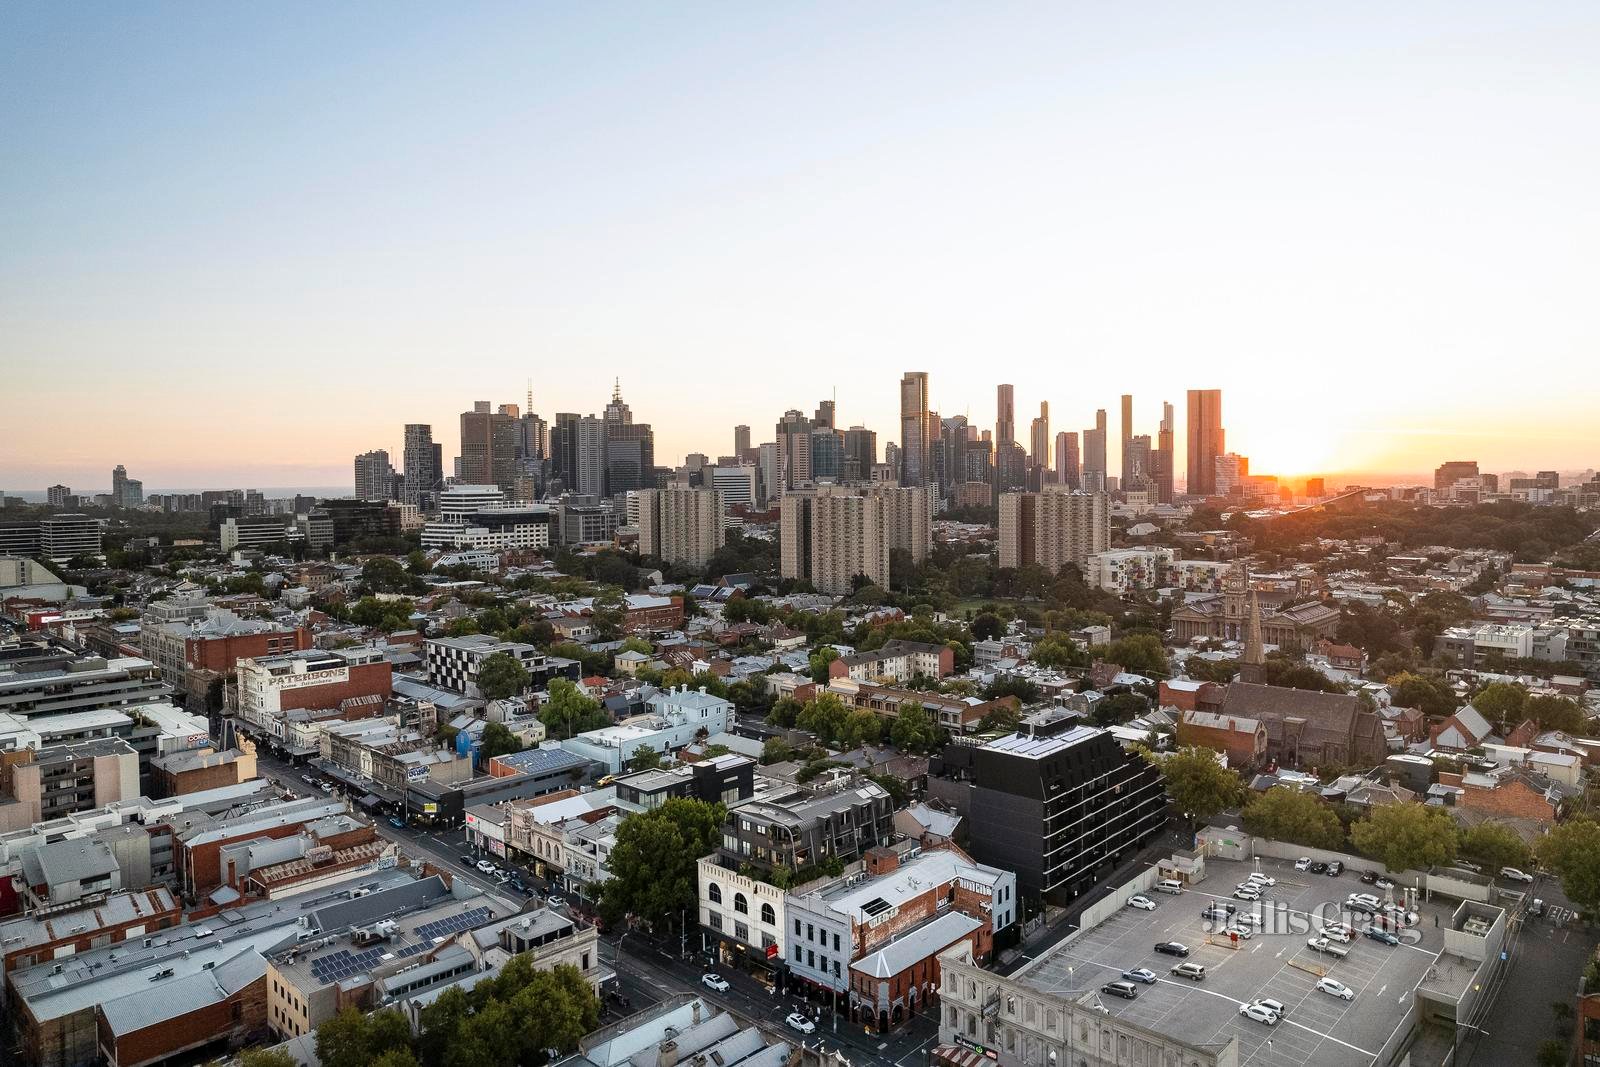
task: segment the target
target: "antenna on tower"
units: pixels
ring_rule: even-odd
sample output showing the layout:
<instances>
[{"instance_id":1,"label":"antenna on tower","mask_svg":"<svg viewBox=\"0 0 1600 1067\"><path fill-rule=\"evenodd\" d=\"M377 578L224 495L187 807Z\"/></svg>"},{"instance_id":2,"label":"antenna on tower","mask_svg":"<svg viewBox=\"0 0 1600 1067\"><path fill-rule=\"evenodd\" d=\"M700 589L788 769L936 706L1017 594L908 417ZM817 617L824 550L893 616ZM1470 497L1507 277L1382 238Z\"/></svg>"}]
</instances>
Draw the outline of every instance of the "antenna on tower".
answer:
<instances>
[{"instance_id":1,"label":"antenna on tower","mask_svg":"<svg viewBox=\"0 0 1600 1067\"><path fill-rule=\"evenodd\" d=\"M621 403L620 388L620 376L614 379L613 403Z\"/></svg>"}]
</instances>

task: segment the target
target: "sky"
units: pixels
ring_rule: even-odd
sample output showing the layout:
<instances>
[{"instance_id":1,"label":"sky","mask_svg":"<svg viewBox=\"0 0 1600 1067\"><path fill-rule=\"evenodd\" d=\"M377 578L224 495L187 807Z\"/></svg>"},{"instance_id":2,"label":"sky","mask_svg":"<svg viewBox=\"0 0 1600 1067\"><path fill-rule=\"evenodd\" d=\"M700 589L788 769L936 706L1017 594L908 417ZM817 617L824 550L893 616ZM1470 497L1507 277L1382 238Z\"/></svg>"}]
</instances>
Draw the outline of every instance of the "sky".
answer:
<instances>
[{"instance_id":1,"label":"sky","mask_svg":"<svg viewBox=\"0 0 1600 1067\"><path fill-rule=\"evenodd\" d=\"M900 374L927 370L933 408L993 426L996 382L1016 384L1018 434L1046 400L1055 430L1091 426L1096 407L1110 411L1115 469L1119 394L1135 395L1137 431L1154 433L1162 399L1182 412L1187 388L1223 388L1228 443L1262 473L1420 476L1445 459L1477 459L1487 471L1600 465L1600 321L1595 252L1600 240L1600 4L1227 4L284 4L7 4L0 19L0 489L105 488L118 461L150 489L349 484L354 452L399 447L404 422L431 422L449 457L473 400L522 403L531 377L536 411L600 412L617 376L637 419L656 426L658 463L731 451L734 423L767 440L783 411L836 395L840 425L864 423L895 439Z\"/></svg>"}]
</instances>

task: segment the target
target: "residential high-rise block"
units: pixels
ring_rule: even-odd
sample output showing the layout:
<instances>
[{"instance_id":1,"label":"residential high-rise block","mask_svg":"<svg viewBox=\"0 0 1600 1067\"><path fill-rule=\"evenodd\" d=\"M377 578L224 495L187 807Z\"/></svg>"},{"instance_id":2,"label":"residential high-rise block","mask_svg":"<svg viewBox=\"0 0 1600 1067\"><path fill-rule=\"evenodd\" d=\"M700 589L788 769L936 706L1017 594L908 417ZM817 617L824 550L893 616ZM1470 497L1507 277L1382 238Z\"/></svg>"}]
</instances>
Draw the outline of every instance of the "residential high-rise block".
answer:
<instances>
[{"instance_id":1,"label":"residential high-rise block","mask_svg":"<svg viewBox=\"0 0 1600 1067\"><path fill-rule=\"evenodd\" d=\"M1236 496L1242 494L1245 480L1249 476L1248 458L1234 453L1228 453L1217 457L1214 461L1213 484L1212 495L1221 496Z\"/></svg>"},{"instance_id":2,"label":"residential high-rise block","mask_svg":"<svg viewBox=\"0 0 1600 1067\"><path fill-rule=\"evenodd\" d=\"M929 393L927 372L911 371L903 375L900 388L900 481L903 486L927 485L931 472L929 438Z\"/></svg>"},{"instance_id":3,"label":"residential high-rise block","mask_svg":"<svg viewBox=\"0 0 1600 1067\"><path fill-rule=\"evenodd\" d=\"M387 451L379 449L356 455L354 462L354 485L356 498L361 500L380 501L389 499L393 481L394 471Z\"/></svg>"},{"instance_id":4,"label":"residential high-rise block","mask_svg":"<svg viewBox=\"0 0 1600 1067\"><path fill-rule=\"evenodd\" d=\"M64 507L67 498L71 493L70 487L58 484L49 487L47 491L47 503L52 507Z\"/></svg>"},{"instance_id":5,"label":"residential high-rise block","mask_svg":"<svg viewBox=\"0 0 1600 1067\"><path fill-rule=\"evenodd\" d=\"M1090 554L1107 551L1110 541L1110 510L1107 493L1075 491L1061 485L1051 485L1036 493L1005 493L999 497L999 564L1003 569L1038 564L1054 574L1069 563L1084 567Z\"/></svg>"},{"instance_id":6,"label":"residential high-rise block","mask_svg":"<svg viewBox=\"0 0 1600 1067\"><path fill-rule=\"evenodd\" d=\"M637 492L640 553L674 565L703 568L724 542L723 507L717 489L671 486L663 489L644 489Z\"/></svg>"},{"instance_id":7,"label":"residential high-rise block","mask_svg":"<svg viewBox=\"0 0 1600 1067\"><path fill-rule=\"evenodd\" d=\"M1225 437L1222 421L1222 393L1220 389L1188 390L1187 433L1187 478L1186 491L1189 495L1204 496L1213 495L1216 490L1215 479L1216 459L1225 452Z\"/></svg>"},{"instance_id":8,"label":"residential high-rise block","mask_svg":"<svg viewBox=\"0 0 1600 1067\"><path fill-rule=\"evenodd\" d=\"M127 478L126 468L119 463L113 470L111 500L112 506L120 508L137 508L143 505L143 489L141 480Z\"/></svg>"},{"instance_id":9,"label":"residential high-rise block","mask_svg":"<svg viewBox=\"0 0 1600 1067\"><path fill-rule=\"evenodd\" d=\"M1055 445L1056 452L1055 469L1055 482L1075 489L1080 487L1080 476L1078 434L1074 432L1063 431L1056 434Z\"/></svg>"},{"instance_id":10,"label":"residential high-rise block","mask_svg":"<svg viewBox=\"0 0 1600 1067\"><path fill-rule=\"evenodd\" d=\"M1015 440L1014 386L1010 384L999 384L997 388L997 411L994 443L997 447L1011 443Z\"/></svg>"},{"instance_id":11,"label":"residential high-rise block","mask_svg":"<svg viewBox=\"0 0 1600 1067\"><path fill-rule=\"evenodd\" d=\"M844 487L822 487L785 494L780 504L780 552L783 577L807 579L819 591L840 596L853 590L857 576L886 589L889 583L889 541L886 497L877 494L865 495Z\"/></svg>"}]
</instances>

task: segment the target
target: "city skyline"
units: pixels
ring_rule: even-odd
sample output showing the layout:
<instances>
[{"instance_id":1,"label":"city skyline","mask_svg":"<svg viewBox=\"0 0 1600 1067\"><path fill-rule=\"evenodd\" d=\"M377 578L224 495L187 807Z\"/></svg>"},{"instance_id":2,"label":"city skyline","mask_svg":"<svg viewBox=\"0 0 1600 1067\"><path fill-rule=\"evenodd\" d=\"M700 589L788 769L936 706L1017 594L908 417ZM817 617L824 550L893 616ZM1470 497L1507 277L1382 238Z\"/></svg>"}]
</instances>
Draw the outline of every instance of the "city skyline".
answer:
<instances>
[{"instance_id":1,"label":"city skyline","mask_svg":"<svg viewBox=\"0 0 1600 1067\"><path fill-rule=\"evenodd\" d=\"M226 485L345 485L353 454L403 450L400 426L428 422L448 457L457 454L456 418L475 399L522 403L531 376L537 412L601 413L613 377L655 431L660 462L725 451L733 425L770 426L789 408L838 392L839 421L900 442L897 381L909 368L929 373L928 409L992 428L996 384L1011 383L1025 422L1046 401L1052 426L1080 431L1111 410L1110 472L1120 472L1120 395L1135 396L1135 433L1156 435L1161 407L1198 387L1227 393L1227 444L1265 473L1421 480L1441 461L1472 457L1489 470L1593 467L1586 390L1560 387L1600 344L1584 278L1600 224L1591 196L1600 150L1574 136L1600 103L1600 72L1586 61L1593 20L1582 5L1436 7L1437 16L1357 6L1281 18L1273 8L1094 12L1058 5L989 12L888 6L869 12L788 11L476 9L475 18L426 9L397 20L361 3L295 20L268 9L220 6L200 12L160 4L108 10L13 6L0 15L0 56L30 92L0 102L13 164L0 173L0 201L28 207L0 217L0 355L9 376L0 488L38 490L57 482L102 488L110 465L124 463L154 489Z\"/></svg>"}]
</instances>

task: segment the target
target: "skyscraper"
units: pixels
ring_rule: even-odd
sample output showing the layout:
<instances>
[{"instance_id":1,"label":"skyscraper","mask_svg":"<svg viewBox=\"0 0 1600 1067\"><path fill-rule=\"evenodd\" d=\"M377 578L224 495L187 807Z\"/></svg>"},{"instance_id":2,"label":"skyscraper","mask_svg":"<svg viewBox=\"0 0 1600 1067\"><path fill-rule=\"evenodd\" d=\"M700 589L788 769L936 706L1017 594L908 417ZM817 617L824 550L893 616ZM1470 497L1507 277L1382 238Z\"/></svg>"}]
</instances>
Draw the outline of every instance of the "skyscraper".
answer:
<instances>
[{"instance_id":1,"label":"skyscraper","mask_svg":"<svg viewBox=\"0 0 1600 1067\"><path fill-rule=\"evenodd\" d=\"M549 454L552 476L559 480L563 489L576 492L578 481L578 425L581 418L577 413L559 412L554 415L554 423L551 428Z\"/></svg>"},{"instance_id":2,"label":"skyscraper","mask_svg":"<svg viewBox=\"0 0 1600 1067\"><path fill-rule=\"evenodd\" d=\"M778 493L800 487L812 481L811 458L811 421L795 408L786 412L775 428L777 449L778 484L769 487L769 493Z\"/></svg>"},{"instance_id":3,"label":"skyscraper","mask_svg":"<svg viewBox=\"0 0 1600 1067\"><path fill-rule=\"evenodd\" d=\"M442 472L439 465L440 447L432 441L431 424L405 424L403 441L404 502L430 509L442 484ZM360 481L358 476L358 495Z\"/></svg>"},{"instance_id":4,"label":"skyscraper","mask_svg":"<svg viewBox=\"0 0 1600 1067\"><path fill-rule=\"evenodd\" d=\"M667 563L699 568L704 567L711 557L723 544L725 536L720 495L716 489L674 486L664 489L645 489L638 493L640 550L643 555L660 559Z\"/></svg>"},{"instance_id":5,"label":"skyscraper","mask_svg":"<svg viewBox=\"0 0 1600 1067\"><path fill-rule=\"evenodd\" d=\"M604 456L601 462L604 472L604 495L615 496L629 491L655 487L654 431L649 423L635 423L631 410L620 395L620 381L616 381L611 401L605 409L602 421L604 432Z\"/></svg>"},{"instance_id":6,"label":"skyscraper","mask_svg":"<svg viewBox=\"0 0 1600 1067\"><path fill-rule=\"evenodd\" d=\"M1052 485L1037 493L1005 493L999 499L998 550L1000 568L1012 569L1036 563L1055 575L1068 562L1083 566L1090 554L1107 550L1110 542L1109 503L1106 493L1073 491L1059 485Z\"/></svg>"},{"instance_id":7,"label":"skyscraper","mask_svg":"<svg viewBox=\"0 0 1600 1067\"><path fill-rule=\"evenodd\" d=\"M749 425L741 424L734 427L734 455L742 462L746 460L751 448L751 438Z\"/></svg>"},{"instance_id":8,"label":"skyscraper","mask_svg":"<svg viewBox=\"0 0 1600 1067\"><path fill-rule=\"evenodd\" d=\"M576 483L573 487L576 492L587 496L602 497L606 495L607 443L607 422L590 414L576 421Z\"/></svg>"},{"instance_id":9,"label":"skyscraper","mask_svg":"<svg viewBox=\"0 0 1600 1067\"><path fill-rule=\"evenodd\" d=\"M1204 496L1212 495L1216 490L1216 459L1225 453L1225 436L1222 421L1222 393L1220 389L1188 390L1187 433L1187 475L1186 492L1191 495Z\"/></svg>"},{"instance_id":10,"label":"skyscraper","mask_svg":"<svg viewBox=\"0 0 1600 1067\"><path fill-rule=\"evenodd\" d=\"M354 461L354 479L355 495L357 499L369 501L381 501L389 499L394 473L387 451L379 449L356 455Z\"/></svg>"},{"instance_id":11,"label":"skyscraper","mask_svg":"<svg viewBox=\"0 0 1600 1067\"><path fill-rule=\"evenodd\" d=\"M1130 446L1133 440L1133 398L1131 394L1122 394L1121 399L1121 475L1120 484L1124 491L1135 488L1136 476L1130 462Z\"/></svg>"},{"instance_id":12,"label":"skyscraper","mask_svg":"<svg viewBox=\"0 0 1600 1067\"><path fill-rule=\"evenodd\" d=\"M615 425L630 425L633 420L631 410L621 397L620 392L620 379L614 379L614 387L612 399L603 411L603 420L608 426Z\"/></svg>"},{"instance_id":13,"label":"skyscraper","mask_svg":"<svg viewBox=\"0 0 1600 1067\"><path fill-rule=\"evenodd\" d=\"M141 480L127 478L126 468L119 463L112 471L112 491L111 496L113 506L121 508L137 508L143 505L143 489Z\"/></svg>"},{"instance_id":14,"label":"skyscraper","mask_svg":"<svg viewBox=\"0 0 1600 1067\"><path fill-rule=\"evenodd\" d=\"M1087 491L1102 491L1106 488L1107 468L1107 414L1104 408L1096 411L1096 427L1084 431L1082 437L1082 488Z\"/></svg>"},{"instance_id":15,"label":"skyscraper","mask_svg":"<svg viewBox=\"0 0 1600 1067\"><path fill-rule=\"evenodd\" d=\"M830 399L820 401L813 418L814 427L831 429L835 428L835 400Z\"/></svg>"},{"instance_id":16,"label":"skyscraper","mask_svg":"<svg viewBox=\"0 0 1600 1067\"><path fill-rule=\"evenodd\" d=\"M997 447L1012 443L1015 439L1014 396L1014 387L1010 384L999 384L997 388L997 413L994 443Z\"/></svg>"},{"instance_id":17,"label":"skyscraper","mask_svg":"<svg viewBox=\"0 0 1600 1067\"><path fill-rule=\"evenodd\" d=\"M930 476L928 428L929 398L927 372L912 371L904 373L900 388L901 457L900 482L906 486L926 485Z\"/></svg>"},{"instance_id":18,"label":"skyscraper","mask_svg":"<svg viewBox=\"0 0 1600 1067\"><path fill-rule=\"evenodd\" d=\"M1165 504L1172 503L1174 496L1175 451L1174 426L1174 409L1171 403L1163 402L1163 414L1158 431L1157 446L1151 457L1151 476L1155 489L1157 502Z\"/></svg>"},{"instance_id":19,"label":"skyscraper","mask_svg":"<svg viewBox=\"0 0 1600 1067\"><path fill-rule=\"evenodd\" d=\"M965 416L954 416L940 421L940 486L948 494L953 487L967 480L966 467L967 446L971 429Z\"/></svg>"},{"instance_id":20,"label":"skyscraper","mask_svg":"<svg viewBox=\"0 0 1600 1067\"><path fill-rule=\"evenodd\" d=\"M1055 474L1055 482L1075 489L1080 487L1079 450L1078 433L1063 431L1056 435L1055 444L1056 451Z\"/></svg>"},{"instance_id":21,"label":"skyscraper","mask_svg":"<svg viewBox=\"0 0 1600 1067\"><path fill-rule=\"evenodd\" d=\"M876 432L861 426L854 426L845 431L843 439L844 447L844 480L851 482L870 480L872 468L876 465L878 452Z\"/></svg>"},{"instance_id":22,"label":"skyscraper","mask_svg":"<svg viewBox=\"0 0 1600 1067\"><path fill-rule=\"evenodd\" d=\"M1047 470L1050 466L1050 440L1048 406L1048 402L1041 402L1039 416L1032 421L1030 436L1030 460L1033 466Z\"/></svg>"},{"instance_id":23,"label":"skyscraper","mask_svg":"<svg viewBox=\"0 0 1600 1067\"><path fill-rule=\"evenodd\" d=\"M496 484L509 493L514 489L517 473L517 450L519 434L517 405L503 405L495 412L488 401L477 401L471 412L463 412L460 417L461 457L461 480L471 484Z\"/></svg>"}]
</instances>

